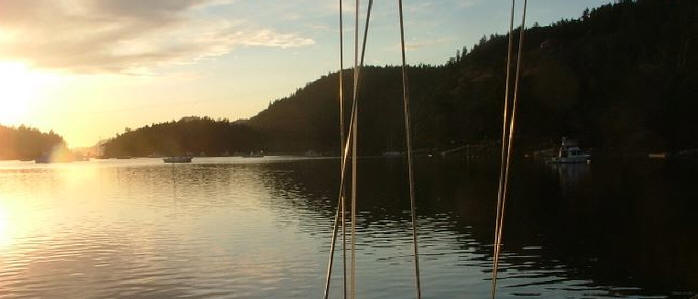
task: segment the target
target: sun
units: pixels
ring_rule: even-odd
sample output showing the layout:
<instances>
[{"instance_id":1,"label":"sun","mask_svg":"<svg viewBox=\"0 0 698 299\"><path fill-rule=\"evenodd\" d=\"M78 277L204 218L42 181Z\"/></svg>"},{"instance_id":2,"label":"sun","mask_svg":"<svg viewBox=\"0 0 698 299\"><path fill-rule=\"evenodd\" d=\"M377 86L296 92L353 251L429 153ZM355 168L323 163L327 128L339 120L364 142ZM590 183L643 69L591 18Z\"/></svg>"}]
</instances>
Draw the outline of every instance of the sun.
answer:
<instances>
[{"instance_id":1,"label":"sun","mask_svg":"<svg viewBox=\"0 0 698 299\"><path fill-rule=\"evenodd\" d=\"M40 96L45 88L52 80L51 75L41 73L28 68L25 64L17 62L0 62L0 124L18 124L26 121L27 114L38 101Z\"/></svg>"}]
</instances>

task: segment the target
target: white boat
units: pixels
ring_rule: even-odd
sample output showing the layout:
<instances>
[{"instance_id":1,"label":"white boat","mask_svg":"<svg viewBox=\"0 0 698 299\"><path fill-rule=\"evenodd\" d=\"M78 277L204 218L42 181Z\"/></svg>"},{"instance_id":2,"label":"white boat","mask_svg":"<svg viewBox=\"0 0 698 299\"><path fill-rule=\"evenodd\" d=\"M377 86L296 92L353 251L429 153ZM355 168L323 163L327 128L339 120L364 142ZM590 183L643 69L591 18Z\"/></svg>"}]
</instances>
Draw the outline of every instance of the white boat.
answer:
<instances>
[{"instance_id":1,"label":"white boat","mask_svg":"<svg viewBox=\"0 0 698 299\"><path fill-rule=\"evenodd\" d=\"M387 151L382 153L382 156L388 158L396 157L400 157L404 154L398 151Z\"/></svg>"},{"instance_id":2,"label":"white boat","mask_svg":"<svg viewBox=\"0 0 698 299\"><path fill-rule=\"evenodd\" d=\"M243 158L258 158L263 157L265 156L263 151L261 150L257 151L252 151L248 154L250 155L243 155Z\"/></svg>"},{"instance_id":3,"label":"white boat","mask_svg":"<svg viewBox=\"0 0 698 299\"><path fill-rule=\"evenodd\" d=\"M192 157L182 156L178 157L173 157L165 158L162 160L166 163L189 163L192 161Z\"/></svg>"},{"instance_id":4,"label":"white boat","mask_svg":"<svg viewBox=\"0 0 698 299\"><path fill-rule=\"evenodd\" d=\"M313 150L309 150L304 153L305 158L306 157L321 157L321 154Z\"/></svg>"},{"instance_id":5,"label":"white boat","mask_svg":"<svg viewBox=\"0 0 698 299\"><path fill-rule=\"evenodd\" d=\"M591 155L585 152L580 148L575 140L570 139L563 137L558 153L557 157L553 157L549 162L557 164L589 163L591 162Z\"/></svg>"}]
</instances>

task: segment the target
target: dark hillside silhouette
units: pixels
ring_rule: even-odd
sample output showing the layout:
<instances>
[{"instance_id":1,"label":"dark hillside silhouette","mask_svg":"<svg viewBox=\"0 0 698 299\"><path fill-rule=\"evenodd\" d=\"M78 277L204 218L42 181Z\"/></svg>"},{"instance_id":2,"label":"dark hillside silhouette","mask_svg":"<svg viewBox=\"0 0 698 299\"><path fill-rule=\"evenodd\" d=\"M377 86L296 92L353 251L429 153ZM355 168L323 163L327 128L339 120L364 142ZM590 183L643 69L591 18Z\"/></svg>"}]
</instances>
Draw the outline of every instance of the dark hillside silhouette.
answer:
<instances>
[{"instance_id":1,"label":"dark hillside silhouette","mask_svg":"<svg viewBox=\"0 0 698 299\"><path fill-rule=\"evenodd\" d=\"M104 156L109 157L163 155L167 156L184 155L198 155L202 153L213 156L229 154L236 152L247 152L261 149L262 134L245 125L237 123L232 123L227 120L216 120L206 117L184 117L178 121L149 125L133 131L127 128L123 134L118 135L104 144Z\"/></svg>"},{"instance_id":2,"label":"dark hillside silhouette","mask_svg":"<svg viewBox=\"0 0 698 299\"><path fill-rule=\"evenodd\" d=\"M595 152L621 152L674 151L698 147L698 123L691 119L698 107L698 1L686 0L669 1L640 0L619 2L583 12L579 19L562 20L549 26L534 25L527 29L523 57L517 142L524 151L558 143L561 136L575 136L586 146L595 148ZM154 125L120 135L107 144L108 153L116 154L143 155L153 153L203 152L211 153L262 148L269 151L302 152L309 150L338 153L338 73L331 73L299 89L290 96L272 102L267 109L245 122L219 122L204 120L191 124L171 123ZM414 142L417 148L450 148L465 144L495 144L501 133L501 115L504 93L507 35L489 35L470 49L464 48L441 66L415 66L409 68L410 90L413 109ZM360 95L359 144L363 154L374 154L404 148L401 107L401 79L398 67L373 67L364 68ZM344 74L347 119L351 100L351 69Z\"/></svg>"},{"instance_id":3,"label":"dark hillside silhouette","mask_svg":"<svg viewBox=\"0 0 698 299\"><path fill-rule=\"evenodd\" d=\"M66 147L63 138L52 131L45 133L41 132L37 129L24 126L14 127L9 127L0 125L0 160L33 160L50 153L58 147Z\"/></svg>"}]
</instances>

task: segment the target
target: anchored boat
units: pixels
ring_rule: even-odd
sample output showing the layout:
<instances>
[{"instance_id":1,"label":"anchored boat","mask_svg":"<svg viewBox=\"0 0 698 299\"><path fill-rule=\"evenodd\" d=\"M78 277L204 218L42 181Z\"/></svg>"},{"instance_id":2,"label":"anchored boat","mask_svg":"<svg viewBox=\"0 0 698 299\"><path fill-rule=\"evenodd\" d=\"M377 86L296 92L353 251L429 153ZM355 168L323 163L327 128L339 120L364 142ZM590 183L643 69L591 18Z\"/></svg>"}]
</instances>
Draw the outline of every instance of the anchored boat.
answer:
<instances>
[{"instance_id":1,"label":"anchored boat","mask_svg":"<svg viewBox=\"0 0 698 299\"><path fill-rule=\"evenodd\" d=\"M570 139L563 137L558 153L557 157L553 157L549 162L557 164L587 163L591 163L591 155L585 152L580 148L575 140Z\"/></svg>"},{"instance_id":2,"label":"anchored boat","mask_svg":"<svg viewBox=\"0 0 698 299\"><path fill-rule=\"evenodd\" d=\"M265 156L263 151L261 150L257 151L251 151L248 155L244 155L241 157L246 158L258 158L263 157Z\"/></svg>"},{"instance_id":3,"label":"anchored boat","mask_svg":"<svg viewBox=\"0 0 698 299\"><path fill-rule=\"evenodd\" d=\"M180 157L171 157L165 158L162 160L166 163L189 163L192 161L192 157L182 156Z\"/></svg>"}]
</instances>

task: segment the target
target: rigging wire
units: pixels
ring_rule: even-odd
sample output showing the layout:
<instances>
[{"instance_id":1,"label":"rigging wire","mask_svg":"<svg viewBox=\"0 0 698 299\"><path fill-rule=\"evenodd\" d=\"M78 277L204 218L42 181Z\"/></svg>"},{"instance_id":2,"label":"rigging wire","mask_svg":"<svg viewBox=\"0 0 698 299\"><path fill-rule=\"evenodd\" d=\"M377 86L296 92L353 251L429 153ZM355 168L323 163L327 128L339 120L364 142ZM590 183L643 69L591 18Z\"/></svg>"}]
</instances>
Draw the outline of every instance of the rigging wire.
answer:
<instances>
[{"instance_id":1,"label":"rigging wire","mask_svg":"<svg viewBox=\"0 0 698 299\"><path fill-rule=\"evenodd\" d=\"M342 204L342 194L344 194L346 190L346 167L349 154L349 147L351 143L351 137L353 132L352 127L349 127L349 130L346 141L344 141L343 155L341 159L341 172L339 192L338 199L338 205ZM328 269L324 294L324 298L328 298L329 293L330 281L332 270L333 261L335 244L336 240L336 236L338 228L339 209L342 209L340 205L335 216L332 237L330 253L330 259L328 265ZM356 111L357 110L353 109L350 120L350 124L354 122Z\"/></svg>"},{"instance_id":2,"label":"rigging wire","mask_svg":"<svg viewBox=\"0 0 698 299\"><path fill-rule=\"evenodd\" d=\"M344 145L343 149L340 184L338 210L335 217L330 254L330 260L328 264L328 268L324 293L324 298L328 298L333 261L333 257L340 214L340 210L344 208L342 195L345 194L346 168L349 152L349 146L352 145L352 193L351 222L351 255L352 261L350 281L351 285L351 297L355 298L355 229L356 199L355 195L356 191L356 145L356 140L358 101L358 86L360 82L360 70L364 63L365 53L369 23L373 0L369 0L368 10L361 54L360 63L358 61L358 32L359 0L356 0L355 43L354 76L353 99L349 130L346 136L342 141Z\"/></svg>"},{"instance_id":3,"label":"rigging wire","mask_svg":"<svg viewBox=\"0 0 698 299\"><path fill-rule=\"evenodd\" d=\"M351 215L351 298L354 299L356 296L356 226L357 172L358 152L357 153L358 141L358 113L359 87L358 89L360 69L363 65L364 61L367 38L370 21L371 10L373 5L373 0L369 0L363 39L361 58L361 64L356 66L356 56L355 59L355 73L353 91L353 107L354 117L352 125L352 170ZM355 27L356 31L355 52L355 57L358 52L358 24L359 0L356 0L356 22Z\"/></svg>"},{"instance_id":4,"label":"rigging wire","mask_svg":"<svg viewBox=\"0 0 698 299\"><path fill-rule=\"evenodd\" d=\"M339 122L340 150L342 154L341 167L341 179L339 191L339 206L335 217L332 235L332 239L328 264L324 293L323 298L327 299L329 295L329 290L333 264L338 221L341 218L342 236L342 247L343 289L343 298L347 298L346 263L346 242L345 195L344 182L346 159L348 149L345 148L345 138L344 134L345 128L344 122L343 77L344 70L343 31L343 1L339 0L339 41L340 63L340 69L338 75L339 85L338 89L339 97ZM340 212L341 217L339 217Z\"/></svg>"},{"instance_id":5,"label":"rigging wire","mask_svg":"<svg viewBox=\"0 0 698 299\"><path fill-rule=\"evenodd\" d=\"M359 12L360 0L355 0L355 17L354 40L354 55L353 86L352 109L351 135L352 137L352 174L351 209L350 213L351 223L351 239L350 237L351 246L350 289L350 298L355 299L355 223L356 219L355 215L356 211L356 194L355 190L356 182L356 136L356 119L354 119L357 105L358 81L359 72L358 65Z\"/></svg>"},{"instance_id":6,"label":"rigging wire","mask_svg":"<svg viewBox=\"0 0 698 299\"><path fill-rule=\"evenodd\" d=\"M344 63L343 22L343 0L339 0L339 37L340 43L339 47L340 53L339 90L339 104L340 134L340 149L344 150L345 144L344 140L345 138L344 131L345 133L344 114L344 93L343 89ZM347 299L346 258L346 218L345 220L346 212L346 193L343 187L340 191L341 205L342 238L342 247L343 287L343 298Z\"/></svg>"},{"instance_id":7,"label":"rigging wire","mask_svg":"<svg viewBox=\"0 0 698 299\"><path fill-rule=\"evenodd\" d=\"M403 97L403 107L405 127L406 145L407 150L408 168L409 187L412 225L413 249L415 273L416 298L421 299L421 289L419 263L418 247L417 228L414 180L411 133L408 80L406 66L405 43L404 32L403 9L402 0L398 0L400 25L401 43L402 73Z\"/></svg>"},{"instance_id":8,"label":"rigging wire","mask_svg":"<svg viewBox=\"0 0 698 299\"><path fill-rule=\"evenodd\" d=\"M338 202L339 206L335 217L331 241L330 254L328 265L326 280L323 298L327 299L329 295L330 279L331 278L334 255L334 252L336 240L336 236L339 225L339 216L343 199L342 195L345 193L346 164L347 164L349 149L350 140L347 140L343 149L343 154L341 164L341 173L339 193L338 198L339 198ZM353 122L355 114L352 112L351 122ZM352 132L351 127L349 133L349 138Z\"/></svg>"},{"instance_id":9,"label":"rigging wire","mask_svg":"<svg viewBox=\"0 0 698 299\"><path fill-rule=\"evenodd\" d=\"M501 244L501 240L502 236L505 212L505 207L507 198L509 179L509 174L511 162L511 158L513 147L514 136L516 125L516 114L518 103L518 96L520 77L521 66L523 61L522 55L525 33L525 25L527 5L527 0L524 0L521 26L520 27L520 32L517 56L517 64L515 78L514 92L511 115L511 119L509 125L509 131L507 147L507 151L503 185L500 186L502 191L501 210L501 215L498 215L498 222L496 226L496 242L495 246L497 249ZM494 264L492 286L492 297L496 297L496 285L498 262L500 250L498 249L495 252L495 259L497 263Z\"/></svg>"},{"instance_id":10,"label":"rigging wire","mask_svg":"<svg viewBox=\"0 0 698 299\"><path fill-rule=\"evenodd\" d=\"M515 0L512 0L509 27L506 73L505 90L503 117L501 148L501 157L499 178L495 224L493 254L493 264L492 281L493 281L492 292L494 295L495 282L497 274L499 251L500 247L498 238L499 222L501 213L502 197L502 189L504 182L504 176L505 172L504 167L507 157L507 152L508 142L507 138L509 117L508 115L509 105L509 94L511 66L511 60L513 40L513 30L515 7Z\"/></svg>"}]
</instances>

